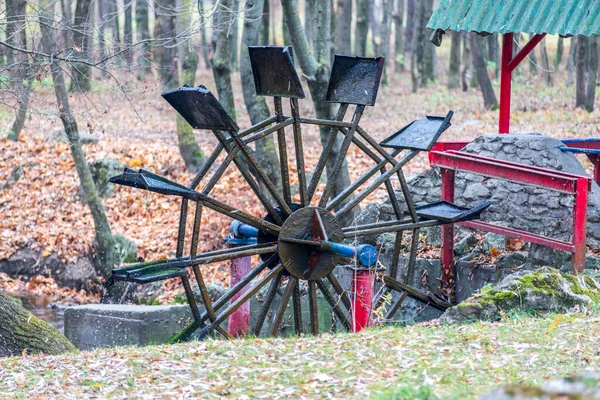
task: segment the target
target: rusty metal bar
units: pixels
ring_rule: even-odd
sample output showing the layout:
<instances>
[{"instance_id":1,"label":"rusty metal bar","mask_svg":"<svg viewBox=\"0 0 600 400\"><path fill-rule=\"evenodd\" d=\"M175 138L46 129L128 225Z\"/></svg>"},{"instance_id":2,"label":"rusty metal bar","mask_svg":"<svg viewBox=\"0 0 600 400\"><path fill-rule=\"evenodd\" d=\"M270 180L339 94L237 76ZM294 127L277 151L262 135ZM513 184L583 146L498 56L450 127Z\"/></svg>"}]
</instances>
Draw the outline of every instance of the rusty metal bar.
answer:
<instances>
[{"instance_id":1,"label":"rusty metal bar","mask_svg":"<svg viewBox=\"0 0 600 400\"><path fill-rule=\"evenodd\" d=\"M256 171L258 175L270 194L275 200L284 214L287 215L291 214L291 209L279 193L277 189L271 180L266 174L262 167L261 167L249 148L237 134L235 131L229 132L231 136L236 142L252 166Z\"/></svg>"},{"instance_id":2,"label":"rusty metal bar","mask_svg":"<svg viewBox=\"0 0 600 400\"><path fill-rule=\"evenodd\" d=\"M349 131L343 140L340 148L333 165L331 174L328 174L328 179L324 190L319 202L319 207L324 208L326 207L329 197L334 186L338 175L344 162L350 145L361 117L364 111L365 106L358 105L355 110L352 121L351 126Z\"/></svg>"},{"instance_id":3,"label":"rusty metal bar","mask_svg":"<svg viewBox=\"0 0 600 400\"><path fill-rule=\"evenodd\" d=\"M294 119L293 129L296 160L299 186L300 203L303 207L308 205L307 181L304 160L304 155L300 121L298 99L296 98L291 98L290 103L292 115Z\"/></svg>"},{"instance_id":4,"label":"rusty metal bar","mask_svg":"<svg viewBox=\"0 0 600 400\"><path fill-rule=\"evenodd\" d=\"M407 163L419 153L416 151L409 151L398 163L398 164L392 167L379 177L370 185L353 198L353 199L344 205L342 209L338 210L334 215L339 218L347 213L384 182L403 167ZM332 209L331 203L326 209ZM336 201L344 201L337 198Z\"/></svg>"},{"instance_id":5,"label":"rusty metal bar","mask_svg":"<svg viewBox=\"0 0 600 400\"><path fill-rule=\"evenodd\" d=\"M263 300L263 304L259 312L253 331L254 336L259 337L262 330L262 327L269 311L271 305L277 293L283 275L283 271L273 280L272 280L267 293Z\"/></svg>"},{"instance_id":6,"label":"rusty metal bar","mask_svg":"<svg viewBox=\"0 0 600 400\"><path fill-rule=\"evenodd\" d=\"M310 315L311 321L311 330L313 335L319 335L319 327L318 302L315 281L310 280L312 281L308 281L309 306Z\"/></svg>"},{"instance_id":7,"label":"rusty metal bar","mask_svg":"<svg viewBox=\"0 0 600 400\"><path fill-rule=\"evenodd\" d=\"M315 282L322 293L337 317L348 330L351 330L350 320L347 314L345 314L339 305L339 300L336 300L326 286L323 280L321 278Z\"/></svg>"},{"instance_id":8,"label":"rusty metal bar","mask_svg":"<svg viewBox=\"0 0 600 400\"><path fill-rule=\"evenodd\" d=\"M337 133L334 127L331 127L329 131L327 140L317 164L310 183L308 187L308 202L310 203L313 197L319 182L337 138ZM336 121L341 122L347 112L348 104L342 103L339 107L335 119Z\"/></svg>"},{"instance_id":9,"label":"rusty metal bar","mask_svg":"<svg viewBox=\"0 0 600 400\"><path fill-rule=\"evenodd\" d=\"M293 295L292 300L294 316L294 323L296 334L299 335L303 333L302 310L300 290L299 284L301 283L297 280L293 290Z\"/></svg>"},{"instance_id":10,"label":"rusty metal bar","mask_svg":"<svg viewBox=\"0 0 600 400\"><path fill-rule=\"evenodd\" d=\"M253 286L222 312L217 316L213 322L201 331L200 336L202 338L207 336L213 330L224 321L236 310L253 296L267 283L274 278L283 270L283 266L280 263L278 266L272 269L254 286Z\"/></svg>"},{"instance_id":11,"label":"rusty metal bar","mask_svg":"<svg viewBox=\"0 0 600 400\"><path fill-rule=\"evenodd\" d=\"M279 308L277 312L273 321L272 327L270 335L275 337L279 330L283 316L288 305L290 298L297 283L297 278L293 277L289 277L289 279L283 294Z\"/></svg>"},{"instance_id":12,"label":"rusty metal bar","mask_svg":"<svg viewBox=\"0 0 600 400\"><path fill-rule=\"evenodd\" d=\"M288 161L286 137L284 128L277 129L277 136L280 166L280 171L282 182L283 196L288 205L292 205L291 189L290 185ZM274 106L276 115L279 121L283 114L282 101L281 97L274 97Z\"/></svg>"}]
</instances>

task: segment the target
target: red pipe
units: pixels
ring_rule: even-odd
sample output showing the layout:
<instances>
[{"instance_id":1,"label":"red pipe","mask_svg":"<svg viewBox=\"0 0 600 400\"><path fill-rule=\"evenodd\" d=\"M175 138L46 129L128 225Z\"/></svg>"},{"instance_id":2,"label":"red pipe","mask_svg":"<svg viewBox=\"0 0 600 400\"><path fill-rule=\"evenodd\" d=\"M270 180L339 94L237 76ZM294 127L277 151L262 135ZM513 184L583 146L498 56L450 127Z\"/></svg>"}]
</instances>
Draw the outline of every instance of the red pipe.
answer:
<instances>
[{"instance_id":1,"label":"red pipe","mask_svg":"<svg viewBox=\"0 0 600 400\"><path fill-rule=\"evenodd\" d=\"M250 320L250 302L246 302L230 315L229 320L228 332L234 337L244 336L249 332ZM230 260L230 286L231 288L250 272L251 268L251 257L243 257ZM233 304L237 298L241 297L248 288L249 287L245 287L234 295L231 300Z\"/></svg>"},{"instance_id":2,"label":"red pipe","mask_svg":"<svg viewBox=\"0 0 600 400\"><path fill-rule=\"evenodd\" d=\"M370 325L372 314L372 300L373 294L372 290L374 282L375 273L373 269L363 268L365 269L355 269L354 271L352 285L352 293L354 294L352 302L352 332L359 332L366 327Z\"/></svg>"}]
</instances>

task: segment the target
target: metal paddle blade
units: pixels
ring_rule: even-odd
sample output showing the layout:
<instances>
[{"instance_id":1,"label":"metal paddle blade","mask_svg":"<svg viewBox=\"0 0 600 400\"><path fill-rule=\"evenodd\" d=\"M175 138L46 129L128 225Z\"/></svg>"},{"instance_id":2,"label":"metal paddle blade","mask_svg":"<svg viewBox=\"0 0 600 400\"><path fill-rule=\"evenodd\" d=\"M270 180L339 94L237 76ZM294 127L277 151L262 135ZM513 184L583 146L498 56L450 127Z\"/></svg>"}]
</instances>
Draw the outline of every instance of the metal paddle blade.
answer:
<instances>
[{"instance_id":1,"label":"metal paddle blade","mask_svg":"<svg viewBox=\"0 0 600 400\"><path fill-rule=\"evenodd\" d=\"M397 149L406 149L420 151L429 151L439 138L441 134L451 126L450 121L453 115L453 111L449 111L446 117L442 117L428 116L422 119L414 121L380 143L380 146Z\"/></svg>"},{"instance_id":2,"label":"metal paddle blade","mask_svg":"<svg viewBox=\"0 0 600 400\"><path fill-rule=\"evenodd\" d=\"M109 182L116 184L138 188L162 194L181 196L194 201L196 192L182 185L145 170L141 169L137 172L130 169L126 168L122 174L110 178Z\"/></svg>"},{"instance_id":3,"label":"metal paddle blade","mask_svg":"<svg viewBox=\"0 0 600 400\"><path fill-rule=\"evenodd\" d=\"M256 88L257 95L266 96L296 98L304 98L305 95L298 76L294 67L293 54L292 47L288 46L279 47L273 46L249 46L248 50Z\"/></svg>"},{"instance_id":4,"label":"metal paddle blade","mask_svg":"<svg viewBox=\"0 0 600 400\"><path fill-rule=\"evenodd\" d=\"M492 204L488 201L482 202L471 208L461 207L445 201L440 201L438 202L422 206L416 209L417 215L423 219L436 220L446 223L462 222L481 218L480 214L488 208Z\"/></svg>"},{"instance_id":5,"label":"metal paddle blade","mask_svg":"<svg viewBox=\"0 0 600 400\"><path fill-rule=\"evenodd\" d=\"M238 131L239 127L210 91L201 85L195 88L186 85L177 89L166 91L161 95L193 128L198 129L232 131Z\"/></svg>"},{"instance_id":6,"label":"metal paddle blade","mask_svg":"<svg viewBox=\"0 0 600 400\"><path fill-rule=\"evenodd\" d=\"M326 98L328 102L353 104L369 106L373 106L376 100L380 81L382 75L385 58L383 57L372 58L356 57L336 55L331 72Z\"/></svg>"}]
</instances>

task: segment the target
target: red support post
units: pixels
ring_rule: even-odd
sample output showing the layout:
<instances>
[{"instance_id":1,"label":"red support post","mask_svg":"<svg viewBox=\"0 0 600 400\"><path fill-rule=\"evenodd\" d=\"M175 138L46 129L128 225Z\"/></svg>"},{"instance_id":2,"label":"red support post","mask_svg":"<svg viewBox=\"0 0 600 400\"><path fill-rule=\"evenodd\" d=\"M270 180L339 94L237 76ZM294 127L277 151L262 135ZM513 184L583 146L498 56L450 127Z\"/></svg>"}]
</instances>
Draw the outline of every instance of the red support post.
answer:
<instances>
[{"instance_id":1,"label":"red support post","mask_svg":"<svg viewBox=\"0 0 600 400\"><path fill-rule=\"evenodd\" d=\"M454 297L455 276L453 264L454 252L454 224L446 224L441 226L441 260L442 264L441 287L441 293L449 297ZM442 168L441 173L442 182L441 189L441 199L448 202L454 203L455 179L456 174L454 170Z\"/></svg>"},{"instance_id":2,"label":"red support post","mask_svg":"<svg viewBox=\"0 0 600 400\"><path fill-rule=\"evenodd\" d=\"M518 66L544 37L547 34L537 34L512 58L513 48L513 32L503 34L503 43L501 61L500 92L499 117L499 133L510 133L510 115L511 89L512 77L512 71Z\"/></svg>"},{"instance_id":3,"label":"red support post","mask_svg":"<svg viewBox=\"0 0 600 400\"><path fill-rule=\"evenodd\" d=\"M370 325L372 313L372 304L373 292L372 292L375 274L373 269L367 268L358 268L353 270L352 292L354 295L352 301L352 316L351 327L353 333L359 332Z\"/></svg>"},{"instance_id":4,"label":"red support post","mask_svg":"<svg viewBox=\"0 0 600 400\"><path fill-rule=\"evenodd\" d=\"M229 319L228 332L234 337L238 337L247 335L249 331L250 321L250 302L246 302L230 315ZM251 271L251 257L248 256L230 260L230 287L233 287ZM236 299L242 296L247 290L248 290L247 286L233 296L230 303L234 303Z\"/></svg>"},{"instance_id":5,"label":"red support post","mask_svg":"<svg viewBox=\"0 0 600 400\"><path fill-rule=\"evenodd\" d=\"M573 273L580 273L585 269L586 255L586 232L587 210L587 206L589 185L589 181L585 178L580 178L577 182L577 189L575 195L574 209L573 226L573 242L574 250L572 258L572 265Z\"/></svg>"},{"instance_id":6,"label":"red support post","mask_svg":"<svg viewBox=\"0 0 600 400\"><path fill-rule=\"evenodd\" d=\"M503 36L503 40L501 60L500 91L499 118L499 133L509 133L510 112L511 90L512 70L509 68L509 64L512 57L513 45L513 33L505 33Z\"/></svg>"}]
</instances>

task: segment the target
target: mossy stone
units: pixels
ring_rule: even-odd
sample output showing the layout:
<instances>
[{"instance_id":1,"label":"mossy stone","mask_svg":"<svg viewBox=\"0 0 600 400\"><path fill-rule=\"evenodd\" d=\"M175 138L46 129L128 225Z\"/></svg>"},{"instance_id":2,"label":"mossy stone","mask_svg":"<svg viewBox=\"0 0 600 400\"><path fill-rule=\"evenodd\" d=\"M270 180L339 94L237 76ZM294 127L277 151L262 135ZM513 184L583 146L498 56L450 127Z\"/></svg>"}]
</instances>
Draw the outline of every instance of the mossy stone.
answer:
<instances>
[{"instance_id":1,"label":"mossy stone","mask_svg":"<svg viewBox=\"0 0 600 400\"><path fill-rule=\"evenodd\" d=\"M543 267L533 271L523 271L507 276L496 287L486 286L465 301L447 310L441 319L445 323L459 323L477 320L492 320L499 319L503 313L513 310L527 311L560 312L565 311L577 305L583 305L588 306L600 303L600 281L590 275L574 275L567 273L563 273L556 269L548 267Z\"/></svg>"}]
</instances>

